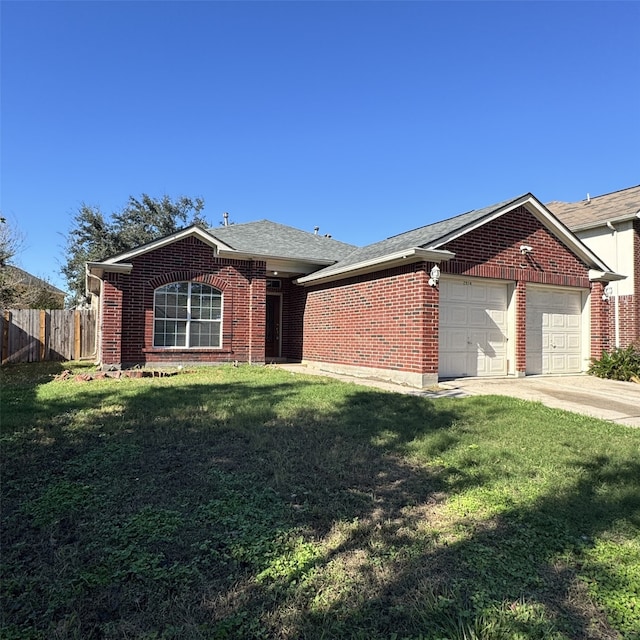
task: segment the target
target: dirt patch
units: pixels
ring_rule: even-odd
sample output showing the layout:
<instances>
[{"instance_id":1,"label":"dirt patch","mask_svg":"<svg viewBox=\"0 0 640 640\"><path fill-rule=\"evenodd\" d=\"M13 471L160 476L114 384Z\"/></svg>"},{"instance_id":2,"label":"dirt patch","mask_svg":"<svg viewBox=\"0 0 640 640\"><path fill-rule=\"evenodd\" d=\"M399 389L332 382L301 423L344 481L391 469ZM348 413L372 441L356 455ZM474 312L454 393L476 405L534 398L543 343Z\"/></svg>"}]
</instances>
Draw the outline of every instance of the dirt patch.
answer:
<instances>
[{"instance_id":1,"label":"dirt patch","mask_svg":"<svg viewBox=\"0 0 640 640\"><path fill-rule=\"evenodd\" d=\"M72 380L76 382L89 382L94 380L115 379L119 379L128 378L132 379L152 377L159 378L169 377L184 373L184 371L173 371L151 370L133 369L131 370L100 371L91 373L75 374L75 376L71 370L66 370L55 376L54 381L63 381Z\"/></svg>"}]
</instances>

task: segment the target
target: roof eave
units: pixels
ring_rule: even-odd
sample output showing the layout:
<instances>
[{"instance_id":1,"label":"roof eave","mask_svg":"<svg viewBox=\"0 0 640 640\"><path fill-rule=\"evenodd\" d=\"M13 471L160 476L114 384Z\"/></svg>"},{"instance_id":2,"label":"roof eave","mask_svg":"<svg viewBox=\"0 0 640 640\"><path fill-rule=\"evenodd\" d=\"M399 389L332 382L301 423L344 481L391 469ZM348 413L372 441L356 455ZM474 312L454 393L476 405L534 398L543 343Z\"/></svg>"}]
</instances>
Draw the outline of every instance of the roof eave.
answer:
<instances>
[{"instance_id":1,"label":"roof eave","mask_svg":"<svg viewBox=\"0 0 640 640\"><path fill-rule=\"evenodd\" d=\"M105 272L114 273L129 274L133 268L133 264L129 263L112 263L104 261L102 262L86 262L86 269L89 274L102 279Z\"/></svg>"},{"instance_id":2,"label":"roof eave","mask_svg":"<svg viewBox=\"0 0 640 640\"><path fill-rule=\"evenodd\" d=\"M602 271L591 269L589 272L589 280L592 282L607 282L619 281L627 278L627 276L610 271Z\"/></svg>"},{"instance_id":3,"label":"roof eave","mask_svg":"<svg viewBox=\"0 0 640 640\"><path fill-rule=\"evenodd\" d=\"M606 226L608 223L613 224L617 224L625 222L631 222L636 219L640 219L640 212L633 214L626 214L621 216L603 219L571 227L573 232L593 229Z\"/></svg>"},{"instance_id":4,"label":"roof eave","mask_svg":"<svg viewBox=\"0 0 640 640\"><path fill-rule=\"evenodd\" d=\"M354 276L367 274L405 264L423 261L430 261L438 263L448 261L455 257L455 253L444 250L436 250L414 247L401 251L397 251L387 255L341 267L338 262L337 269L324 273L318 272L296 279L296 284L307 286L334 281Z\"/></svg>"}]
</instances>

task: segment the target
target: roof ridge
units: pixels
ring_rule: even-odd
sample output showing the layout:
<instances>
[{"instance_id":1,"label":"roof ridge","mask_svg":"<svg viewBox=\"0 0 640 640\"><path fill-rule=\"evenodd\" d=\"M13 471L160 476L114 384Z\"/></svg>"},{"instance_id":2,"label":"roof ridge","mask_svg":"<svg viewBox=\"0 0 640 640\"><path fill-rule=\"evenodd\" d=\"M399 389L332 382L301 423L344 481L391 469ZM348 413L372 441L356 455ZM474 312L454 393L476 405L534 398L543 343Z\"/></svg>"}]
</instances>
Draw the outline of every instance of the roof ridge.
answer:
<instances>
[{"instance_id":1,"label":"roof ridge","mask_svg":"<svg viewBox=\"0 0 640 640\"><path fill-rule=\"evenodd\" d=\"M627 187L602 194L596 195L587 194L588 197L576 201L554 200L549 202L548 204L578 205L578 204L591 201L621 193L634 189L640 188L640 184L628 187Z\"/></svg>"}]
</instances>

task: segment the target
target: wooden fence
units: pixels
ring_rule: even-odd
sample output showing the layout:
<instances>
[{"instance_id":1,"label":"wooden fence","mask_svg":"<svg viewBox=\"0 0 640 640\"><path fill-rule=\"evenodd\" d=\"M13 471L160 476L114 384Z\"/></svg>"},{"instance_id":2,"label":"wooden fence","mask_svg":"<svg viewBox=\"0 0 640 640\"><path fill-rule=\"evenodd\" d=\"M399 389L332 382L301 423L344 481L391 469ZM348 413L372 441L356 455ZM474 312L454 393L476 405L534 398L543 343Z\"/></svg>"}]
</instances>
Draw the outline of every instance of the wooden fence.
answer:
<instances>
[{"instance_id":1,"label":"wooden fence","mask_svg":"<svg viewBox=\"0 0 640 640\"><path fill-rule=\"evenodd\" d=\"M0 354L2 364L22 362L33 362L49 360L76 360L93 357L96 352L96 328L97 312L92 310L45 310L17 309L0 311L0 333L1 337Z\"/></svg>"}]
</instances>

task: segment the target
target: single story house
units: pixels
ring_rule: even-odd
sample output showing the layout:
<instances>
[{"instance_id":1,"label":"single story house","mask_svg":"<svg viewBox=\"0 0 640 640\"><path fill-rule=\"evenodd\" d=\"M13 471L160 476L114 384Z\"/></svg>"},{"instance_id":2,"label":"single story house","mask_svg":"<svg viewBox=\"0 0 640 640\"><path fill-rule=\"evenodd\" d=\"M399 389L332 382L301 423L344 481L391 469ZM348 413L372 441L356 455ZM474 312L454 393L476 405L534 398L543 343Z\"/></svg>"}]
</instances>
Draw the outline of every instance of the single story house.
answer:
<instances>
[{"instance_id":1,"label":"single story house","mask_svg":"<svg viewBox=\"0 0 640 640\"><path fill-rule=\"evenodd\" d=\"M450 377L576 373L586 371L591 359L610 347L608 285L622 278L550 212L536 197L529 193L358 248L327 237L264 220L204 230L194 226L100 262L87 263L88 290L100 298L99 363L104 367L200 363L296 361L336 372L373 376L423 388Z\"/></svg>"},{"instance_id":2,"label":"single story house","mask_svg":"<svg viewBox=\"0 0 640 640\"><path fill-rule=\"evenodd\" d=\"M570 203L557 201L546 204L548 208L585 244L617 272L626 276L624 280L612 282L606 293L609 297L612 346L624 348L633 343L640 343L640 185L594 197L588 196L582 201Z\"/></svg>"}]
</instances>

